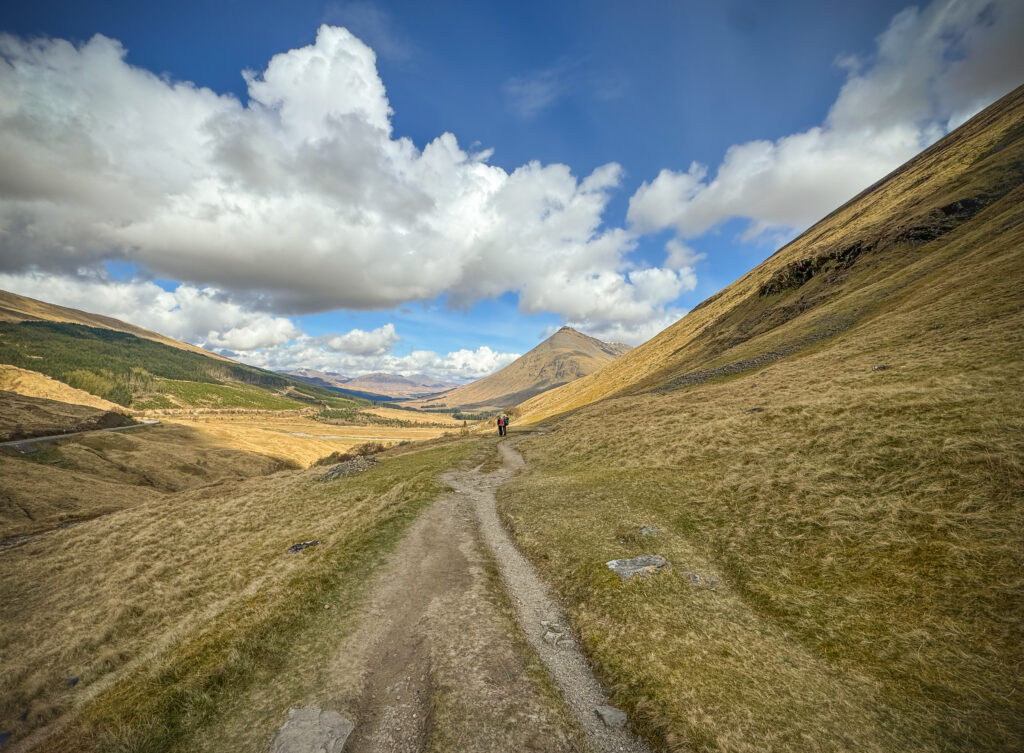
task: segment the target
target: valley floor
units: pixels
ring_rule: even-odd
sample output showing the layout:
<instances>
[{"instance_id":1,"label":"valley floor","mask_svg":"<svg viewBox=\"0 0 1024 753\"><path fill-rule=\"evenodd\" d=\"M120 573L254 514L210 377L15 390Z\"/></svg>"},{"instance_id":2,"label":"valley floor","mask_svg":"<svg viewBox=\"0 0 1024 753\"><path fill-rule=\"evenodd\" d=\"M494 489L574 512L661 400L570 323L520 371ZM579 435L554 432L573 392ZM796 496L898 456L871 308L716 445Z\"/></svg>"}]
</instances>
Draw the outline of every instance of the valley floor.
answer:
<instances>
[{"instance_id":1,"label":"valley floor","mask_svg":"<svg viewBox=\"0 0 1024 753\"><path fill-rule=\"evenodd\" d=\"M323 470L288 471L141 503L0 553L1 596L6 606L0 654L5 670L1 731L20 731L10 742L13 751L265 751L292 707L313 705L338 711L356 723L345 751L646 751L626 729L605 727L594 708L607 702L571 637L568 622L498 520L494 493L523 463L507 442L500 458L491 437L405 447L369 472L328 482L319 481ZM284 553L286 543L316 537L319 544L295 555ZM553 646L543 639L552 624L563 627L564 636Z\"/></svg>"}]
</instances>

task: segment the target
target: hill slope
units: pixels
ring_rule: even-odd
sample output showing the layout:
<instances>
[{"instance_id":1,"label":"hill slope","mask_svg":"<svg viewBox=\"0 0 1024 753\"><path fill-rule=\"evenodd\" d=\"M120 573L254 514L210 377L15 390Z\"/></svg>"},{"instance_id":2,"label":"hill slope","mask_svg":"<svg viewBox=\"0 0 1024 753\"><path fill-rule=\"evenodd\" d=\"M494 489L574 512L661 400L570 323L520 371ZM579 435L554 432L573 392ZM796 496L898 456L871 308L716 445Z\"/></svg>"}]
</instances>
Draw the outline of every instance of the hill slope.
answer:
<instances>
[{"instance_id":1,"label":"hill slope","mask_svg":"<svg viewBox=\"0 0 1024 753\"><path fill-rule=\"evenodd\" d=\"M82 311L45 302L5 291L0 290L0 322L46 321L70 323L127 333L137 337L154 341L172 347L197 353L220 360L231 360L201 348L114 318Z\"/></svg>"},{"instance_id":2,"label":"hill slope","mask_svg":"<svg viewBox=\"0 0 1024 753\"><path fill-rule=\"evenodd\" d=\"M521 442L528 470L500 492L499 507L521 546L561 594L597 673L640 727L668 751L1000 751L1018 748L1024 723L1024 684L1018 671L1024 598L1022 579L1024 451L1024 89L1019 89L829 216L665 332L594 374L526 402L522 412L533 421L571 411L571 420L552 420L550 432ZM643 553L662 554L673 567L645 580L621 582L603 563Z\"/></svg>"},{"instance_id":3,"label":"hill slope","mask_svg":"<svg viewBox=\"0 0 1024 753\"><path fill-rule=\"evenodd\" d=\"M472 410L496 410L506 408L533 396L591 373L629 350L629 345L609 344L583 334L569 327L563 327L549 338L509 365L490 376L413 404L420 408L445 407Z\"/></svg>"},{"instance_id":4,"label":"hill slope","mask_svg":"<svg viewBox=\"0 0 1024 753\"><path fill-rule=\"evenodd\" d=\"M138 410L192 407L268 409L277 410L321 406L349 409L364 403L287 377L233 361L116 320L54 306L0 291L4 314L0 319L0 363L26 371L36 372L113 403ZM19 382L30 383L24 372Z\"/></svg>"},{"instance_id":5,"label":"hill slope","mask_svg":"<svg viewBox=\"0 0 1024 753\"><path fill-rule=\"evenodd\" d=\"M1020 202L1021 159L1019 145L1024 126L1019 115L1024 91L1018 89L813 226L752 271L698 306L676 324L597 372L522 404L520 420L537 421L613 395L647 389L676 380L692 384L708 378L756 368L848 330L875 315L891 293L890 277L912 266L914 279L903 284L929 285L920 279L944 266L960 264L960 258L935 254L966 233L978 233L975 244L1005 231L1000 215Z\"/></svg>"}]
</instances>

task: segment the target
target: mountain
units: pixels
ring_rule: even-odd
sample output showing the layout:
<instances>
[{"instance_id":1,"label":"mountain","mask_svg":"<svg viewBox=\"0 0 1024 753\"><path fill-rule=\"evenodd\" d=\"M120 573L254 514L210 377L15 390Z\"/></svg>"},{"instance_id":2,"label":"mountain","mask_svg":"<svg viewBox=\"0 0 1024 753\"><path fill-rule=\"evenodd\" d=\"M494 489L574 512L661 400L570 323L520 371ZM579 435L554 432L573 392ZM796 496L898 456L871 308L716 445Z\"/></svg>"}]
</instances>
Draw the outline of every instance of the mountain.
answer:
<instances>
[{"instance_id":1,"label":"mountain","mask_svg":"<svg viewBox=\"0 0 1024 753\"><path fill-rule=\"evenodd\" d=\"M194 408L239 408L273 410L294 410L312 406L348 409L364 403L280 374L249 366L115 319L61 307L0 290L0 365L4 365L4 384L36 397L77 400L76 393L52 388L45 377L110 402L134 410Z\"/></svg>"},{"instance_id":2,"label":"mountain","mask_svg":"<svg viewBox=\"0 0 1024 753\"><path fill-rule=\"evenodd\" d=\"M525 554L562 598L593 669L640 732L667 750L1000 751L1020 748L1024 687L1019 670L1022 605L1021 560L1024 451L1024 86L982 112L829 215L668 329L595 373L522 403L516 423L546 421L550 431L523 438L524 469L498 495L499 512ZM672 567L624 583L604 563L643 554L660 555Z\"/></svg>"},{"instance_id":3,"label":"mountain","mask_svg":"<svg viewBox=\"0 0 1024 753\"><path fill-rule=\"evenodd\" d=\"M383 373L374 373L352 378L335 373L305 368L286 372L282 372L306 382L363 398L375 400L388 400L424 397L457 387L456 383L444 382L422 374L416 374L405 377L400 375Z\"/></svg>"},{"instance_id":4,"label":"mountain","mask_svg":"<svg viewBox=\"0 0 1024 753\"><path fill-rule=\"evenodd\" d=\"M455 388L460 386L454 383L440 381L424 375L411 375L407 377L399 375L382 373L372 373L351 379L346 385L346 388L398 398L410 398L423 397Z\"/></svg>"},{"instance_id":5,"label":"mountain","mask_svg":"<svg viewBox=\"0 0 1024 753\"><path fill-rule=\"evenodd\" d=\"M679 387L752 370L806 350L832 338L865 332L858 328L881 314L890 305L894 280L901 280L900 289L930 290L938 275L956 279L969 258L962 246L952 245L965 233L982 233L970 250L975 256L980 242L994 237L1005 244L1003 212L1020 198L1021 163L1013 159L1024 126L1020 123L1022 92L1020 88L824 218L736 282L702 302L677 323L595 373L521 404L519 420L538 421L611 396L667 387Z\"/></svg>"},{"instance_id":6,"label":"mountain","mask_svg":"<svg viewBox=\"0 0 1024 753\"><path fill-rule=\"evenodd\" d=\"M208 357L226 361L231 360L210 351L110 317L86 312L41 301L6 291L0 290L0 322L46 321L71 323L91 327L127 333L139 338L147 339L168 346L201 354Z\"/></svg>"},{"instance_id":7,"label":"mountain","mask_svg":"<svg viewBox=\"0 0 1024 753\"><path fill-rule=\"evenodd\" d=\"M609 344L581 333L569 327L563 327L550 337L512 363L492 375L433 397L413 403L416 407L426 409L447 407L468 410L497 410L506 408L548 390L570 382L591 373L630 350L629 346L621 344Z\"/></svg>"}]
</instances>

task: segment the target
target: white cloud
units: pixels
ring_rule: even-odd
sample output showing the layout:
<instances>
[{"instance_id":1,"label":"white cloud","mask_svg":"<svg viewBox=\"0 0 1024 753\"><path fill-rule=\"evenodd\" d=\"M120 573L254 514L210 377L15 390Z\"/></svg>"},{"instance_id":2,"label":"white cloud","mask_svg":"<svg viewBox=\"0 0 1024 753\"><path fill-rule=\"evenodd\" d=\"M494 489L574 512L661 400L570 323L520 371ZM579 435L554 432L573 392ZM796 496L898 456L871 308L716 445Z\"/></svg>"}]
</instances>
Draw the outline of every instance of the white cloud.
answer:
<instances>
[{"instance_id":1,"label":"white cloud","mask_svg":"<svg viewBox=\"0 0 1024 753\"><path fill-rule=\"evenodd\" d=\"M697 237L731 216L750 219L746 238L804 228L888 173L947 131L1024 81L1024 4L1010 0L936 0L923 10L913 7L900 12L878 38L876 52L869 60L847 55L836 59L849 76L823 125L773 141L753 141L731 147L711 179L706 166L694 163L686 173L663 169L654 180L641 186L630 200L628 220L637 231L646 232L672 227L683 237Z\"/></svg>"},{"instance_id":2,"label":"white cloud","mask_svg":"<svg viewBox=\"0 0 1024 753\"><path fill-rule=\"evenodd\" d=\"M524 311L535 311L540 300L549 312L570 316L649 318L663 314L663 302L646 299L631 281L631 234L602 226L602 215L623 174L617 164L605 165L578 179L565 165L529 163L509 172L487 163L490 151L468 153L446 132L419 149L410 140L392 135L391 110L373 51L344 28L322 26L313 45L275 55L262 72L246 72L249 103L184 82L174 82L127 64L119 42L99 35L79 46L60 40L27 40L0 35L0 247L0 272L99 270L104 259L128 260L157 276L215 289L233 300L256 301L265 309L290 315L346 308L386 308L445 295L458 306L510 292L521 294ZM600 298L613 287L622 312ZM572 288L571 296L559 295L563 283Z\"/></svg>"},{"instance_id":3,"label":"white cloud","mask_svg":"<svg viewBox=\"0 0 1024 753\"><path fill-rule=\"evenodd\" d=\"M342 352L357 356L379 356L389 353L400 339L396 332L393 324L389 323L370 331L354 329L345 334L332 337L325 342L328 350L335 352Z\"/></svg>"},{"instance_id":4,"label":"white cloud","mask_svg":"<svg viewBox=\"0 0 1024 753\"><path fill-rule=\"evenodd\" d=\"M69 277L35 273L16 275L0 273L0 288L56 304L113 317L174 338L205 347L243 351L282 345L301 335L300 330L290 319L250 310L223 298L216 289L181 284L173 291L167 291L151 281L116 281L95 277Z\"/></svg>"},{"instance_id":5,"label":"white cloud","mask_svg":"<svg viewBox=\"0 0 1024 753\"><path fill-rule=\"evenodd\" d=\"M182 284L170 292L147 280L118 281L92 276L75 277L32 273L16 275L0 273L0 289L61 305L116 318L221 353L243 362L274 370L313 368L354 376L375 372L407 374L424 373L440 379L466 381L486 376L520 357L518 353L501 353L484 346L473 351L461 350L442 355L428 350L417 350L402 357L391 352L401 338L391 322L369 331L353 329L345 333L309 336L288 318L251 310L224 299L217 290Z\"/></svg>"},{"instance_id":6,"label":"white cloud","mask_svg":"<svg viewBox=\"0 0 1024 753\"><path fill-rule=\"evenodd\" d=\"M473 350L462 350L441 354L427 350L416 350L406 355L384 354L351 354L334 350L328 344L331 338L317 338L305 336L284 346L247 353L234 355L245 362L268 369L286 371L302 368L310 368L353 376L378 372L401 374L423 373L442 380L464 382L487 376L515 360L521 354L496 352L486 346Z\"/></svg>"}]
</instances>

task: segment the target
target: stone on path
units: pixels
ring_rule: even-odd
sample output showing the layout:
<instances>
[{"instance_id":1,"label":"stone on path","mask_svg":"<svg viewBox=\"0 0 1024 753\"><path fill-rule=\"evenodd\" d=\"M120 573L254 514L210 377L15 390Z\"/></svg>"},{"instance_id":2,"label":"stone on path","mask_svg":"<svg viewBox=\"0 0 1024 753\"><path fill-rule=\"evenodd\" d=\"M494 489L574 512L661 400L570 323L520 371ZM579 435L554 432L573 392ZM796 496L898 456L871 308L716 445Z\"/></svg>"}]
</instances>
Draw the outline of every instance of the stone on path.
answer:
<instances>
[{"instance_id":1,"label":"stone on path","mask_svg":"<svg viewBox=\"0 0 1024 753\"><path fill-rule=\"evenodd\" d=\"M659 555L643 554L629 559L618 559L609 561L605 564L624 580L628 580L635 575L643 575L656 573L668 565L668 561Z\"/></svg>"},{"instance_id":2,"label":"stone on path","mask_svg":"<svg viewBox=\"0 0 1024 753\"><path fill-rule=\"evenodd\" d=\"M626 713L614 707L604 705L595 707L595 711L604 723L606 727L613 728L625 727L627 722L627 717Z\"/></svg>"},{"instance_id":3,"label":"stone on path","mask_svg":"<svg viewBox=\"0 0 1024 753\"><path fill-rule=\"evenodd\" d=\"M304 708L292 708L289 712L289 718L278 732L271 746L271 753L342 753L346 741L354 728L354 724L333 710L322 710L316 706Z\"/></svg>"}]
</instances>

